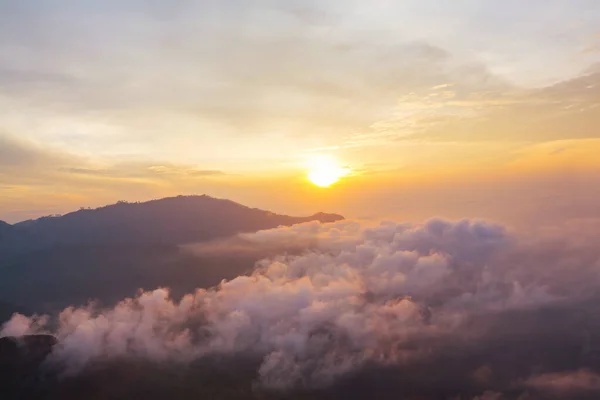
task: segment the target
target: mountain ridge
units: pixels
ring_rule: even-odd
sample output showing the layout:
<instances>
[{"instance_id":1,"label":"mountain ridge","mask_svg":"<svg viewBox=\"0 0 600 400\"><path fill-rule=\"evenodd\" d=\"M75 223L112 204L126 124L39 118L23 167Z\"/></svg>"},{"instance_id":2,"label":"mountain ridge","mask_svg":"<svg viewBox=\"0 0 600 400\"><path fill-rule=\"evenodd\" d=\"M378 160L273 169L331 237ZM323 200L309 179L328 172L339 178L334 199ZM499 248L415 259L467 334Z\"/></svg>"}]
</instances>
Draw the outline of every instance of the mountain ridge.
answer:
<instances>
[{"instance_id":1,"label":"mountain ridge","mask_svg":"<svg viewBox=\"0 0 600 400\"><path fill-rule=\"evenodd\" d=\"M12 232L14 228L12 225L4 221L0 220L0 241L6 236L12 233Z\"/></svg>"},{"instance_id":2,"label":"mountain ridge","mask_svg":"<svg viewBox=\"0 0 600 400\"><path fill-rule=\"evenodd\" d=\"M203 194L201 195L183 195L173 196L145 201L135 201L137 202L122 201L94 208L85 208L83 207L78 210L59 215L50 215L42 216L38 218L21 221L11 224L0 219L0 227L5 226L15 227L26 226L30 226L40 221L51 220L58 219L88 212L95 212L103 210L112 209L119 206L129 206L146 205L183 199L195 199L221 202L251 210L262 211L272 215L282 216L301 219L306 219L319 218L328 219L332 217L339 219L345 219L342 215L333 213L317 212L311 215L302 217L298 216L289 216L284 214L280 214L254 207L249 207L229 199L224 199ZM329 222L324 220L320 222Z\"/></svg>"},{"instance_id":3,"label":"mountain ridge","mask_svg":"<svg viewBox=\"0 0 600 400\"><path fill-rule=\"evenodd\" d=\"M22 309L34 312L52 312L74 304L83 304L93 298L105 304L112 304L135 293L140 288L147 290L168 286L175 295L182 295L196 289L214 286L224 279L232 279L251 270L258 259L267 254L245 254L232 251L209 255L199 255L183 249L183 245L223 239L239 233L252 232L311 221L330 222L342 219L342 215L319 213L305 217L294 217L248 207L228 200L203 196L179 196L139 203L120 202L95 209L82 209L60 216L49 216L6 227L5 235L0 235L0 324L14 312Z\"/></svg>"},{"instance_id":4,"label":"mountain ridge","mask_svg":"<svg viewBox=\"0 0 600 400\"><path fill-rule=\"evenodd\" d=\"M129 243L134 244L162 244L175 245L212 240L244 232L250 232L312 221L334 222L345 218L340 215L319 212L310 216L300 217L279 214L255 208L251 208L227 199L220 199L204 195L170 197L142 202L121 202L93 209L84 208L59 216L47 216L14 224L0 224L0 257L12 254L17 254L60 246L95 244Z\"/></svg>"}]
</instances>

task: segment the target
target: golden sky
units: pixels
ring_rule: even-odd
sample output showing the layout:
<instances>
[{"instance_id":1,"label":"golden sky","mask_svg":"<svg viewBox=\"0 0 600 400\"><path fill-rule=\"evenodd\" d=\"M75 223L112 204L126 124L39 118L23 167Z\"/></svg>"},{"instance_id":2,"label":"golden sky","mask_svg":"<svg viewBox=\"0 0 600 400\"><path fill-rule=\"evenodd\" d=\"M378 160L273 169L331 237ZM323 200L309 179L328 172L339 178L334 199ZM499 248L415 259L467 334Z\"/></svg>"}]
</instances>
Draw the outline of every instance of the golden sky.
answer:
<instances>
[{"instance_id":1,"label":"golden sky","mask_svg":"<svg viewBox=\"0 0 600 400\"><path fill-rule=\"evenodd\" d=\"M392 217L415 218L431 215L495 217L518 221L546 198L569 217L597 212L600 156L600 2L594 0L492 0L322 1L267 1L81 2L47 1L37 4L14 0L0 3L0 218L10 222L123 200L142 200L180 194L204 193L275 211L296 214L331 211L358 218ZM316 156L330 157L352 172L330 188L319 188L306 181L307 161Z\"/></svg>"}]
</instances>

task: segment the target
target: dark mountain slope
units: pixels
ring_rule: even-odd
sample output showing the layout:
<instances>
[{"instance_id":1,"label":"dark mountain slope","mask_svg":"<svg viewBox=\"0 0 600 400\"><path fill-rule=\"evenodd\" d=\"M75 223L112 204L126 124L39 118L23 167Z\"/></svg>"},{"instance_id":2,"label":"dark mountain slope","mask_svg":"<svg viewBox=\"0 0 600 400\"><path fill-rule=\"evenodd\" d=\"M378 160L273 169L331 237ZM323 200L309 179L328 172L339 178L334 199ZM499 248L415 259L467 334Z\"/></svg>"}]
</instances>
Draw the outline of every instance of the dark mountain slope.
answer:
<instances>
[{"instance_id":1,"label":"dark mountain slope","mask_svg":"<svg viewBox=\"0 0 600 400\"><path fill-rule=\"evenodd\" d=\"M18 399L37 398L42 392L38 389L43 387L43 375L41 365L57 343L57 339L50 335L30 335L17 338L15 337L0 337L0 398L5 399Z\"/></svg>"},{"instance_id":2,"label":"dark mountain slope","mask_svg":"<svg viewBox=\"0 0 600 400\"><path fill-rule=\"evenodd\" d=\"M214 286L224 279L230 279L251 271L255 262L262 254L251 255L222 253L203 256L193 255L180 249L181 244L213 240L243 232L249 232L314 220L329 222L343 219L340 215L319 213L309 217L293 217L247 207L231 201L202 196L182 196L143 203L120 203L92 210L82 210L59 217L48 217L8 226L9 232L4 238L0 238L0 302L11 304L0 308L0 318L5 319L21 308L35 312L55 312L67 306L84 304L91 298L108 305L134 294L139 288L150 290L160 287L170 287L175 296L191 292L196 288Z\"/></svg>"},{"instance_id":3,"label":"dark mountain slope","mask_svg":"<svg viewBox=\"0 0 600 400\"><path fill-rule=\"evenodd\" d=\"M138 289L151 290L161 287L169 287L175 297L188 293L193 293L196 288L207 288L219 284L222 279L231 279L252 271L254 264L263 254L252 255L221 253L213 255L198 256L169 245L80 245L68 247L56 247L21 255L0 270L0 317L9 318L12 312L22 312L14 306L2 308L2 300L37 313L53 313L71 305L81 305L92 299L98 299L103 304L109 306L127 297L134 296Z\"/></svg>"},{"instance_id":4,"label":"dark mountain slope","mask_svg":"<svg viewBox=\"0 0 600 400\"><path fill-rule=\"evenodd\" d=\"M293 217L247 207L231 201L204 196L181 196L142 203L127 203L123 202L96 209L84 209L58 217L46 217L12 226L10 232L0 239L0 257L58 246L68 246L86 244L100 245L111 244L179 244L210 240L228 236L241 232L249 232L315 220L323 222L332 222L344 218L340 215L319 213L308 217Z\"/></svg>"},{"instance_id":5,"label":"dark mountain slope","mask_svg":"<svg viewBox=\"0 0 600 400\"><path fill-rule=\"evenodd\" d=\"M5 222L0 220L0 240L1 240L12 232L14 228L13 227L13 226Z\"/></svg>"}]
</instances>

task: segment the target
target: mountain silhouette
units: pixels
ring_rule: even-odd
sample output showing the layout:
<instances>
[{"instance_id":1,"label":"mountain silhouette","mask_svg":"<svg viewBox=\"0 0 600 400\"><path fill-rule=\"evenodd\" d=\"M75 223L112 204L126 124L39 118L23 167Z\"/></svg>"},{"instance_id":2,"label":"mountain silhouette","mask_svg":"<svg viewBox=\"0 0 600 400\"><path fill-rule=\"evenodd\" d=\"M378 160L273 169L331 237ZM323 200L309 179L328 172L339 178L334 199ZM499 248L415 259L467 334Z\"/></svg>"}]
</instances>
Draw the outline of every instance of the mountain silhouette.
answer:
<instances>
[{"instance_id":1,"label":"mountain silhouette","mask_svg":"<svg viewBox=\"0 0 600 400\"><path fill-rule=\"evenodd\" d=\"M129 296L134 296L138 289L150 290L159 287L169 287L175 296L216 285L224 279L230 279L252 271L255 262L268 254L239 254L228 251L217 254L197 255L184 250L180 245L217 240L243 232L251 232L310 221L331 222L343 219L341 215L320 213L306 217L294 217L248 207L231 201L204 196L181 196L140 203L119 203L95 209L84 209L61 216L49 216L12 225L0 223L0 324L14 313L23 310L31 312L52 313L71 305L81 305L93 299L109 305Z\"/></svg>"},{"instance_id":2,"label":"mountain silhouette","mask_svg":"<svg viewBox=\"0 0 600 400\"><path fill-rule=\"evenodd\" d=\"M306 217L293 217L247 207L229 200L219 199L204 195L200 196L182 196L167 198L140 203L131 203L123 202L95 209L84 209L61 216L51 216L12 225L0 224L0 255L13 254L45 249L56 246L122 244L161 244L170 245L204 241L230 236L235 234L292 225L309 221L332 222L343 219L342 215L319 213Z\"/></svg>"},{"instance_id":3,"label":"mountain silhouette","mask_svg":"<svg viewBox=\"0 0 600 400\"><path fill-rule=\"evenodd\" d=\"M1 220L0 221L0 240L1 240L12 232L13 228L14 230L13 226Z\"/></svg>"},{"instance_id":4,"label":"mountain silhouette","mask_svg":"<svg viewBox=\"0 0 600 400\"><path fill-rule=\"evenodd\" d=\"M28 335L20 337L0 337L0 391L2 398L10 399L37 398L42 393L37 389L43 387L42 382L44 377L42 373L43 369L42 364L57 343L57 339L50 335Z\"/></svg>"}]
</instances>

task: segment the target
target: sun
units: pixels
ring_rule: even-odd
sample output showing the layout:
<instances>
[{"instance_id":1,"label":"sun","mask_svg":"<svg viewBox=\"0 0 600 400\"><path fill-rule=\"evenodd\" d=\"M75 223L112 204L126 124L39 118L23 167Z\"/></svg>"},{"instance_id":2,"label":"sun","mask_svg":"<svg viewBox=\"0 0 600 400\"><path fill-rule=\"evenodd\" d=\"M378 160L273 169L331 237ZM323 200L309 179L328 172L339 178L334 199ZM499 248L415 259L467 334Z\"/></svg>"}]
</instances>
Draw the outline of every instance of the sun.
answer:
<instances>
[{"instance_id":1,"label":"sun","mask_svg":"<svg viewBox=\"0 0 600 400\"><path fill-rule=\"evenodd\" d=\"M308 163L308 172L307 177L310 182L320 187L328 187L340 180L343 177L350 173L350 169L346 167L341 166L337 160L331 156L325 155L319 155L310 159Z\"/></svg>"}]
</instances>

